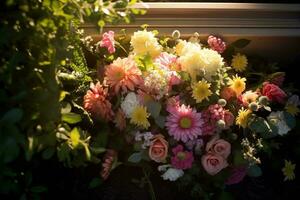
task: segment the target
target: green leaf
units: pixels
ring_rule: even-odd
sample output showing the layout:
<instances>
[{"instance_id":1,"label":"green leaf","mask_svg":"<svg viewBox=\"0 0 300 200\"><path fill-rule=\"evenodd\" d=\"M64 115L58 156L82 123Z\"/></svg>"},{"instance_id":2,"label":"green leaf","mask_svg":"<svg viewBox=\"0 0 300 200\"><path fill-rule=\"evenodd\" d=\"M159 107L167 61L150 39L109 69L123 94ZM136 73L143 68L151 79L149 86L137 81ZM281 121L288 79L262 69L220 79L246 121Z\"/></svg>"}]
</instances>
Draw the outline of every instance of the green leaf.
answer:
<instances>
[{"instance_id":1,"label":"green leaf","mask_svg":"<svg viewBox=\"0 0 300 200\"><path fill-rule=\"evenodd\" d=\"M51 158L54 154L55 152L55 148L54 147L50 147L46 149L45 149L42 154L43 159L47 160Z\"/></svg>"},{"instance_id":2,"label":"green leaf","mask_svg":"<svg viewBox=\"0 0 300 200\"><path fill-rule=\"evenodd\" d=\"M107 150L105 148L101 147L90 147L91 152L92 152L96 154L100 154L105 152Z\"/></svg>"},{"instance_id":3,"label":"green leaf","mask_svg":"<svg viewBox=\"0 0 300 200\"><path fill-rule=\"evenodd\" d=\"M237 48L245 48L251 41L247 39L240 39L232 43L233 46Z\"/></svg>"},{"instance_id":4,"label":"green leaf","mask_svg":"<svg viewBox=\"0 0 300 200\"><path fill-rule=\"evenodd\" d=\"M0 155L1 159L4 163L8 163L11 162L18 157L19 153L19 147L16 142L14 138L12 137L10 137L5 140L5 141L1 143L1 150L6 150L4 151L0 151Z\"/></svg>"},{"instance_id":5,"label":"green leaf","mask_svg":"<svg viewBox=\"0 0 300 200\"><path fill-rule=\"evenodd\" d=\"M140 162L142 158L142 152L135 152L137 153L133 153L128 159L129 162L136 163Z\"/></svg>"},{"instance_id":6,"label":"green leaf","mask_svg":"<svg viewBox=\"0 0 300 200\"><path fill-rule=\"evenodd\" d=\"M100 178L96 177L92 179L89 184L89 188L92 189L99 187L102 183L102 180Z\"/></svg>"},{"instance_id":7,"label":"green leaf","mask_svg":"<svg viewBox=\"0 0 300 200\"><path fill-rule=\"evenodd\" d=\"M1 120L2 121L5 123L11 123L13 124L19 122L22 118L23 114L23 110L22 110L18 108L14 108L5 113Z\"/></svg>"},{"instance_id":8,"label":"green leaf","mask_svg":"<svg viewBox=\"0 0 300 200\"><path fill-rule=\"evenodd\" d=\"M241 151L234 151L233 154L233 161L234 165L243 165L247 163L247 161L245 160Z\"/></svg>"},{"instance_id":9,"label":"green leaf","mask_svg":"<svg viewBox=\"0 0 300 200\"><path fill-rule=\"evenodd\" d=\"M163 129L165 125L166 117L163 116L159 116L155 118L155 122L159 127Z\"/></svg>"},{"instance_id":10,"label":"green leaf","mask_svg":"<svg viewBox=\"0 0 300 200\"><path fill-rule=\"evenodd\" d=\"M60 93L59 99L60 103L63 99L64 101L64 99L69 93L70 92L62 91Z\"/></svg>"},{"instance_id":11,"label":"green leaf","mask_svg":"<svg viewBox=\"0 0 300 200\"><path fill-rule=\"evenodd\" d=\"M249 126L249 128L253 131L257 133L261 133L264 134L262 135L267 137L268 135L272 133L272 130L270 125L269 124L264 118L260 117L252 117L254 118L250 119Z\"/></svg>"},{"instance_id":12,"label":"green leaf","mask_svg":"<svg viewBox=\"0 0 300 200\"><path fill-rule=\"evenodd\" d=\"M70 103L63 102L63 104L61 110L61 114L65 114L70 113L72 108L70 104Z\"/></svg>"},{"instance_id":13,"label":"green leaf","mask_svg":"<svg viewBox=\"0 0 300 200\"><path fill-rule=\"evenodd\" d=\"M105 21L103 20L99 20L98 22L98 26L102 28L103 27L105 26Z\"/></svg>"},{"instance_id":14,"label":"green leaf","mask_svg":"<svg viewBox=\"0 0 300 200\"><path fill-rule=\"evenodd\" d=\"M70 124L74 124L80 122L82 120L80 115L75 113L69 112L71 113L68 113L62 114L62 121L66 122Z\"/></svg>"},{"instance_id":15,"label":"green leaf","mask_svg":"<svg viewBox=\"0 0 300 200\"><path fill-rule=\"evenodd\" d=\"M252 177L258 177L262 175L262 172L261 168L256 165L253 165L249 167L248 170L247 174Z\"/></svg>"},{"instance_id":16,"label":"green leaf","mask_svg":"<svg viewBox=\"0 0 300 200\"><path fill-rule=\"evenodd\" d=\"M146 105L147 109L150 113L153 118L157 118L159 116L161 109L161 104L159 102L153 101L149 101L151 102L147 102Z\"/></svg>"},{"instance_id":17,"label":"green leaf","mask_svg":"<svg viewBox=\"0 0 300 200\"><path fill-rule=\"evenodd\" d=\"M91 160L91 155L88 144L83 143L83 145L84 147L87 160Z\"/></svg>"},{"instance_id":18,"label":"green leaf","mask_svg":"<svg viewBox=\"0 0 300 200\"><path fill-rule=\"evenodd\" d=\"M47 191L48 190L47 187L43 186L34 186L32 187L31 187L30 191L34 193L42 193Z\"/></svg>"}]
</instances>

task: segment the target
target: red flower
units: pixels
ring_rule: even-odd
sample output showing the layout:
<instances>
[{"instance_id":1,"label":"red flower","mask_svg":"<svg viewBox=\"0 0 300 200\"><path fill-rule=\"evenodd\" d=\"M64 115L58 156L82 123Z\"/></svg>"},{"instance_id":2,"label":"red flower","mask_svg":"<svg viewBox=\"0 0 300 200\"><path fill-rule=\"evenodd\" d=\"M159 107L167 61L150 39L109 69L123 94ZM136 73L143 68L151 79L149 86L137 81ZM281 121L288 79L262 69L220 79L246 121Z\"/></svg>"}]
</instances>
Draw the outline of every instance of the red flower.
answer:
<instances>
[{"instance_id":1,"label":"red flower","mask_svg":"<svg viewBox=\"0 0 300 200\"><path fill-rule=\"evenodd\" d=\"M262 93L265 97L266 95L270 101L272 101L280 103L284 103L284 101L287 96L284 91L280 89L277 85L269 83L270 82L265 82L263 85Z\"/></svg>"}]
</instances>

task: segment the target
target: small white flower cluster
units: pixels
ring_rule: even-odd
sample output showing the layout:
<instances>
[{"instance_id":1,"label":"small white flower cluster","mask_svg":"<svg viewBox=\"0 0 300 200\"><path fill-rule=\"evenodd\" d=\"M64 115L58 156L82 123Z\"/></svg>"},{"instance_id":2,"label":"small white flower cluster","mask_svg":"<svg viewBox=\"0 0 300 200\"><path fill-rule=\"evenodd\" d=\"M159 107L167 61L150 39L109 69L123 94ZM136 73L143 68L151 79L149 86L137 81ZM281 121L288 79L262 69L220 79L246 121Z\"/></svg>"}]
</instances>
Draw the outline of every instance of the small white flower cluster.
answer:
<instances>
[{"instance_id":1,"label":"small white flower cluster","mask_svg":"<svg viewBox=\"0 0 300 200\"><path fill-rule=\"evenodd\" d=\"M143 132L145 133L136 132L135 137L135 141L143 141L142 148L142 149L146 149L152 144L151 139L153 138L153 134L150 132Z\"/></svg>"},{"instance_id":2,"label":"small white flower cluster","mask_svg":"<svg viewBox=\"0 0 300 200\"><path fill-rule=\"evenodd\" d=\"M282 136L283 135L287 134L291 129L287 124L285 120L284 113L283 111L276 111L278 112L274 112L270 113L270 114L267 118L269 122L270 122L277 127L278 131L278 134Z\"/></svg>"},{"instance_id":3,"label":"small white flower cluster","mask_svg":"<svg viewBox=\"0 0 300 200\"><path fill-rule=\"evenodd\" d=\"M159 99L165 94L168 92L168 84L167 80L168 80L170 75L165 71L157 69L154 69L150 71L149 72L145 78L144 80L145 80L144 84L148 91L151 91L156 94L158 99Z\"/></svg>"},{"instance_id":4,"label":"small white flower cluster","mask_svg":"<svg viewBox=\"0 0 300 200\"><path fill-rule=\"evenodd\" d=\"M137 107L139 105L139 101L137 95L133 92L128 93L127 95L121 104L121 107L127 118L131 118L130 117L135 107Z\"/></svg>"},{"instance_id":5,"label":"small white flower cluster","mask_svg":"<svg viewBox=\"0 0 300 200\"><path fill-rule=\"evenodd\" d=\"M165 173L160 176L164 179L164 180L175 181L179 178L183 176L184 175L184 171L180 169L172 168L171 165L167 164L169 165L162 165L158 166L158 171L163 172Z\"/></svg>"}]
</instances>

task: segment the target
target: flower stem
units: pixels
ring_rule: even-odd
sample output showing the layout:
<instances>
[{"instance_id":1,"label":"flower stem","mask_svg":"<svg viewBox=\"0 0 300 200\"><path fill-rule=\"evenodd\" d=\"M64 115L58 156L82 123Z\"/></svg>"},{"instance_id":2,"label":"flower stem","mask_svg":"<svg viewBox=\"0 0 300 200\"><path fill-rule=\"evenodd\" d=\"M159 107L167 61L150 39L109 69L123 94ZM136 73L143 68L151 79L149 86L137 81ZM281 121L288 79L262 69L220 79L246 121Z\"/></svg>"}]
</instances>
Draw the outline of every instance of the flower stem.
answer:
<instances>
[{"instance_id":1,"label":"flower stem","mask_svg":"<svg viewBox=\"0 0 300 200\"><path fill-rule=\"evenodd\" d=\"M147 182L149 186L149 191L151 196L151 200L156 200L156 198L153 186L149 178L149 174L145 169L143 166L143 172L145 176Z\"/></svg>"}]
</instances>

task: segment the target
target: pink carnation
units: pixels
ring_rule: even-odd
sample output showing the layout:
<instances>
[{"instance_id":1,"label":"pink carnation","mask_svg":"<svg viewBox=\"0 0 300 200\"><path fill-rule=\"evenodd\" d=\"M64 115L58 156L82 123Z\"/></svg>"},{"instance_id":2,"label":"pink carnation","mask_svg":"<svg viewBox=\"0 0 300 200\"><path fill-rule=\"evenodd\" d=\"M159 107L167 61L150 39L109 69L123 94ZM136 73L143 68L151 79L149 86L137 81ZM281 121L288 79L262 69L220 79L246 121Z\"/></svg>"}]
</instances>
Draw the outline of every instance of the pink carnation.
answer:
<instances>
[{"instance_id":1,"label":"pink carnation","mask_svg":"<svg viewBox=\"0 0 300 200\"><path fill-rule=\"evenodd\" d=\"M114 36L114 32L112 31L107 32L109 33L105 32L102 36L102 39L100 43L100 47L106 47L109 53L114 53L115 51L115 46L114 48L115 43Z\"/></svg>"},{"instance_id":2,"label":"pink carnation","mask_svg":"<svg viewBox=\"0 0 300 200\"><path fill-rule=\"evenodd\" d=\"M272 101L280 103L284 103L284 101L287 96L284 91L280 89L277 85L269 83L270 82L265 82L263 85L262 93L265 97L266 95L270 101Z\"/></svg>"},{"instance_id":3,"label":"pink carnation","mask_svg":"<svg viewBox=\"0 0 300 200\"><path fill-rule=\"evenodd\" d=\"M225 112L225 111L222 106L219 105L219 104L209 105L208 109L202 112L202 116L204 121L202 128L203 132L203 135L213 135L216 130L216 122L219 120L224 120Z\"/></svg>"},{"instance_id":4,"label":"pink carnation","mask_svg":"<svg viewBox=\"0 0 300 200\"><path fill-rule=\"evenodd\" d=\"M223 53L225 51L226 47L226 45L224 41L221 40L223 39L214 36L212 35L209 36L207 41L209 45L211 48L212 49L218 52L219 53Z\"/></svg>"},{"instance_id":5,"label":"pink carnation","mask_svg":"<svg viewBox=\"0 0 300 200\"><path fill-rule=\"evenodd\" d=\"M172 151L174 155L171 159L171 163L175 168L180 169L188 169L192 167L192 164L194 160L193 153L188 151L184 151L183 146L181 145L179 145L172 149Z\"/></svg>"}]
</instances>

